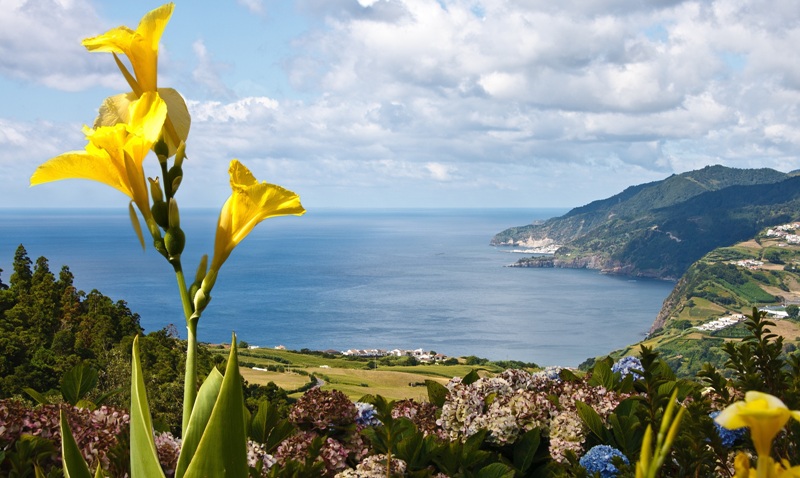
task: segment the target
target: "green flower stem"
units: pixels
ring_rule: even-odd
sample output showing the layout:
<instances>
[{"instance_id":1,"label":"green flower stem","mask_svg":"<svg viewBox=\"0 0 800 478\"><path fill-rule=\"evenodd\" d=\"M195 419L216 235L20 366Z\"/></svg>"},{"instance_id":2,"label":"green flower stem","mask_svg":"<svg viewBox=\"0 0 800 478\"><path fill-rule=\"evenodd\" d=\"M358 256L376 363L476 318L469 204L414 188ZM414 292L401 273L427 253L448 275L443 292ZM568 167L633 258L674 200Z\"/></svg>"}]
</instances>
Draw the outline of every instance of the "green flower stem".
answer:
<instances>
[{"instance_id":1,"label":"green flower stem","mask_svg":"<svg viewBox=\"0 0 800 478\"><path fill-rule=\"evenodd\" d=\"M187 326L187 354L185 368L183 413L182 422L182 433L185 434L197 394L197 390L196 386L197 382L197 326L199 317L193 317L192 308L192 302L187 289L183 272L179 262L174 264L175 271Z\"/></svg>"}]
</instances>

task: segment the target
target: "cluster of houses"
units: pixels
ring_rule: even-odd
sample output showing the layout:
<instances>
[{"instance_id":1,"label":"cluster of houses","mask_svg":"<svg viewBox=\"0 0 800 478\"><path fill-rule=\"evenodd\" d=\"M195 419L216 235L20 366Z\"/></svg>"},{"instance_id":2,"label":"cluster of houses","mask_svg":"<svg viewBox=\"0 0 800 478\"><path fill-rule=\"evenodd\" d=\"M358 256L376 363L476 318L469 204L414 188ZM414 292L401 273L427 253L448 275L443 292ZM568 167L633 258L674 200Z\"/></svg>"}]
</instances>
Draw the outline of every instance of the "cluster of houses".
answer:
<instances>
[{"instance_id":1,"label":"cluster of houses","mask_svg":"<svg viewBox=\"0 0 800 478\"><path fill-rule=\"evenodd\" d=\"M394 349L389 351L381 349L351 349L344 351L339 351L330 349L322 352L334 355L340 354L346 356L350 356L368 358L374 358L391 356L398 357L411 356L423 363L435 363L442 362L450 358L446 355L434 352L424 350L420 348L415 350L408 350ZM277 350L286 350L286 346L278 345L273 348ZM248 349L259 349L261 346L253 345L249 345Z\"/></svg>"},{"instance_id":2,"label":"cluster of houses","mask_svg":"<svg viewBox=\"0 0 800 478\"><path fill-rule=\"evenodd\" d=\"M731 316L722 317L706 323L693 327L699 330L706 331L717 331L736 324L744 320L745 316L741 314L735 314Z\"/></svg>"},{"instance_id":3,"label":"cluster of houses","mask_svg":"<svg viewBox=\"0 0 800 478\"><path fill-rule=\"evenodd\" d=\"M764 265L764 262L762 261L751 259L747 259L743 260L740 260L735 263L737 266L744 267L751 270L755 270L758 269Z\"/></svg>"},{"instance_id":4,"label":"cluster of houses","mask_svg":"<svg viewBox=\"0 0 800 478\"><path fill-rule=\"evenodd\" d=\"M389 351L381 349L351 349L339 352L345 356L353 356L370 358L392 356L397 357L410 356L415 358L420 362L425 363L440 362L448 359L449 357L443 354L427 351L420 348L415 350L408 350L394 349Z\"/></svg>"},{"instance_id":5,"label":"cluster of houses","mask_svg":"<svg viewBox=\"0 0 800 478\"><path fill-rule=\"evenodd\" d=\"M790 223L767 229L766 236L783 238L788 244L800 244L800 235L792 233L800 229L800 223Z\"/></svg>"}]
</instances>

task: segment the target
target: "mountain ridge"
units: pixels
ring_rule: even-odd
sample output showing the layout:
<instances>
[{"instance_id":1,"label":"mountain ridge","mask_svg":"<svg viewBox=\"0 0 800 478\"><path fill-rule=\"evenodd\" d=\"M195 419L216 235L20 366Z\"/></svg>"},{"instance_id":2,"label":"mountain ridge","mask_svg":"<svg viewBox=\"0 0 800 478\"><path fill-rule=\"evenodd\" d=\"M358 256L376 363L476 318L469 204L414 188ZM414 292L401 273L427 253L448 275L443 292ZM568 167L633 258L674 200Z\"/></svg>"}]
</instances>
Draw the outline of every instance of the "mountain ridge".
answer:
<instances>
[{"instance_id":1,"label":"mountain ridge","mask_svg":"<svg viewBox=\"0 0 800 478\"><path fill-rule=\"evenodd\" d=\"M493 237L491 244L536 247L560 245L553 256L524 258L513 265L519 267L572 267L598 269L611 273L643 277L676 280L697 260L711 250L743 240L764 227L795 219L800 211L800 177L766 168L754 169L739 169L716 165L668 177L663 180L632 186L613 196L573 209L562 216L538 223L506 229Z\"/></svg>"}]
</instances>

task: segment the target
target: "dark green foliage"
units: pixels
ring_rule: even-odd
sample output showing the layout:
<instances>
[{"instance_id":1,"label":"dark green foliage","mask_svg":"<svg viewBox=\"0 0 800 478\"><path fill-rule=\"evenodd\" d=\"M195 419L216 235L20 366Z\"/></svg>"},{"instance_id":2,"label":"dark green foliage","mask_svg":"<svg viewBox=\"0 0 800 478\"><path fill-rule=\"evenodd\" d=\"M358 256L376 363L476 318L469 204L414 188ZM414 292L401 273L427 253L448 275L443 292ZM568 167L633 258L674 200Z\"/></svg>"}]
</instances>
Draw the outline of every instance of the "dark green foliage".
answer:
<instances>
[{"instance_id":1,"label":"dark green foliage","mask_svg":"<svg viewBox=\"0 0 800 478\"><path fill-rule=\"evenodd\" d=\"M130 337L141 332L138 315L131 312L123 301L115 302L95 290L87 295L73 286L73 277L68 268L62 268L57 279L50 270L47 259L40 257L34 266L23 246L19 246L15 254L11 288L0 290L0 398L20 394L25 386L43 393L58 388L60 376L81 362L98 369L103 369L107 361L106 355L125 337Z\"/></svg>"},{"instance_id":2,"label":"dark green foliage","mask_svg":"<svg viewBox=\"0 0 800 478\"><path fill-rule=\"evenodd\" d=\"M259 404L257 412L252 416L249 429L249 437L254 441L263 445L267 453L273 453L275 449L282 441L290 436L295 431L295 427L286 419L279 414L277 406L263 399Z\"/></svg>"},{"instance_id":3,"label":"dark green foliage","mask_svg":"<svg viewBox=\"0 0 800 478\"><path fill-rule=\"evenodd\" d=\"M786 306L786 311L790 319L796 320L800 314L800 307L794 304L793 304Z\"/></svg>"},{"instance_id":4,"label":"dark green foliage","mask_svg":"<svg viewBox=\"0 0 800 478\"><path fill-rule=\"evenodd\" d=\"M788 379L781 356L783 347L783 338L771 332L769 326L776 326L773 322L766 320L766 313L753 308L752 314L747 316L745 324L752 335L737 343L728 342L723 347L729 358L726 367L733 370L737 377L734 382L736 387L743 390L754 390L759 391L777 396L781 396L785 390Z\"/></svg>"}]
</instances>

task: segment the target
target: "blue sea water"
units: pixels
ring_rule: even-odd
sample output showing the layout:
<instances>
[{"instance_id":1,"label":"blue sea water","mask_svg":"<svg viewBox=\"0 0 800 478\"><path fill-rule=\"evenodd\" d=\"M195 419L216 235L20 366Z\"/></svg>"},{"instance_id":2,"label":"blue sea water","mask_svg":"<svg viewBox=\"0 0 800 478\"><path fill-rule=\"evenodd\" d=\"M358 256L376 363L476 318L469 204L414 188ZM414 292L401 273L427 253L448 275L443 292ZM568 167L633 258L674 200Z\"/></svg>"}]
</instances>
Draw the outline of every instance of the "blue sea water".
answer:
<instances>
[{"instance_id":1,"label":"blue sea water","mask_svg":"<svg viewBox=\"0 0 800 478\"><path fill-rule=\"evenodd\" d=\"M674 284L668 282L622 278L583 270L506 268L522 255L488 245L492 235L504 229L563 214L564 210L520 209L324 210L311 210L303 217L272 218L259 225L235 250L222 269L210 303L199 324L199 341L229 342L232 331L251 344L271 347L281 344L291 349L421 348L455 356L474 355L495 360L518 360L545 365L575 366L586 358L601 355L642 339ZM22 242L33 262L40 256L48 257L51 270L57 274L62 265L68 265L80 290L96 289L116 300L125 300L148 332L174 323L183 333L183 319L172 267L150 246L143 252L130 226L126 210L4 210L0 209L0 266L4 282L8 283L15 249ZM212 253L217 210L184 210L181 222L188 238L182 261L189 282L203 253Z\"/></svg>"}]
</instances>

